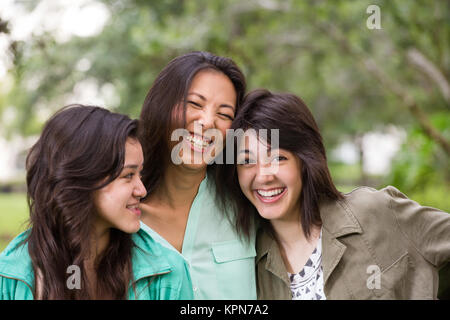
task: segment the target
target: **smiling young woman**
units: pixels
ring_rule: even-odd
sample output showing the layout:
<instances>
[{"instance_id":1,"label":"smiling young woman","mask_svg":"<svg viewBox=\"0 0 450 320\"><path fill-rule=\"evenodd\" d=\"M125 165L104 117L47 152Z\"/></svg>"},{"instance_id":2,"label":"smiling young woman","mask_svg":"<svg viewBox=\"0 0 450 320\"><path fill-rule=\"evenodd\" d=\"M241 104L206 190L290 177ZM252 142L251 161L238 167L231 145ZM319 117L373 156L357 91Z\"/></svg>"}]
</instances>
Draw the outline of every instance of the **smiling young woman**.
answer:
<instances>
[{"instance_id":1,"label":"smiling young woman","mask_svg":"<svg viewBox=\"0 0 450 320\"><path fill-rule=\"evenodd\" d=\"M421 206L408 198L392 186L379 190L362 186L347 194L342 194L335 188L328 169L325 150L319 130L311 113L301 99L291 94L273 94L266 90L255 90L247 95L241 110L237 113L232 129L241 129L246 132L254 130L236 145L237 156L235 164L220 166L218 175L224 183L220 194L224 200L236 204L238 229L246 234L248 219L257 218L261 227L258 231L256 267L259 299L436 299L438 287L438 270L450 260L450 215L437 209ZM261 129L278 131L277 135L269 135L266 139L258 133Z\"/></svg>"},{"instance_id":2,"label":"smiling young woman","mask_svg":"<svg viewBox=\"0 0 450 320\"><path fill-rule=\"evenodd\" d=\"M222 151L218 142L222 142L234 118L236 107L236 92L230 78L223 73L214 69L205 69L199 71L193 78L187 94L184 126L181 121L174 125L183 127L187 132L186 138L181 142L187 144L187 148L182 149L180 154L181 160L181 167L191 170L198 170L203 171L206 167L214 158L215 154Z\"/></svg>"},{"instance_id":3,"label":"smiling young woman","mask_svg":"<svg viewBox=\"0 0 450 320\"><path fill-rule=\"evenodd\" d=\"M140 178L144 160L141 144L137 138L137 121L98 107L71 105L60 110L46 123L40 138L30 151L27 158L27 193L30 210L30 228L14 239L0 255L0 299L192 299L192 285L185 261L140 230L140 199L146 195L146 190ZM68 278L72 275L78 285L71 286Z\"/></svg>"}]
</instances>

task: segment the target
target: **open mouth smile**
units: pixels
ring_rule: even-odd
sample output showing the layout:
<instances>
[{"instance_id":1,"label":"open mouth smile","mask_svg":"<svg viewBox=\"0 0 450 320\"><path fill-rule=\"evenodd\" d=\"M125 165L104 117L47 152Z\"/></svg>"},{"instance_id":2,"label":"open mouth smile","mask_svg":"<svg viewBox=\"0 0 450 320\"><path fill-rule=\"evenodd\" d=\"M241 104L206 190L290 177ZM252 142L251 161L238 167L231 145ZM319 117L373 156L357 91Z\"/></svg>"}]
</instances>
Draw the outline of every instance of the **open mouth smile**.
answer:
<instances>
[{"instance_id":1,"label":"open mouth smile","mask_svg":"<svg viewBox=\"0 0 450 320\"><path fill-rule=\"evenodd\" d=\"M192 150L199 152L203 152L214 143L211 139L191 133L190 135L186 137L186 139L189 143Z\"/></svg>"},{"instance_id":2,"label":"open mouth smile","mask_svg":"<svg viewBox=\"0 0 450 320\"><path fill-rule=\"evenodd\" d=\"M258 189L254 190L255 193L258 199L264 203L273 203L277 201L281 198L283 197L287 190L287 188L285 187L279 187L281 188L263 189Z\"/></svg>"},{"instance_id":3,"label":"open mouth smile","mask_svg":"<svg viewBox=\"0 0 450 320\"><path fill-rule=\"evenodd\" d=\"M141 216L141 211L139 207L139 204L134 204L130 205L127 205L126 208L139 217Z\"/></svg>"}]
</instances>

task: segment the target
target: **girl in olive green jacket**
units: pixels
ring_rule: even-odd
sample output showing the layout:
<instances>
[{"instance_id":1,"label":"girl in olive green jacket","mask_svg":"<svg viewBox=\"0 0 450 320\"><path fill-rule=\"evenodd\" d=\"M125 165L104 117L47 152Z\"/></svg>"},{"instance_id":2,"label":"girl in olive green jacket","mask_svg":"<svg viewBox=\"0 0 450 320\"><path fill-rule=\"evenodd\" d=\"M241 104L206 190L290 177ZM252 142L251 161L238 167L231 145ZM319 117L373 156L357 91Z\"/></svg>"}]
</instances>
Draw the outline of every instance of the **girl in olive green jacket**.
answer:
<instances>
[{"instance_id":1,"label":"girl in olive green jacket","mask_svg":"<svg viewBox=\"0 0 450 320\"><path fill-rule=\"evenodd\" d=\"M450 260L450 214L435 209L421 206L391 186L378 191L372 188L362 187L344 195L335 188L327 166L325 149L317 126L312 115L304 103L296 96L289 94L273 94L265 90L257 90L248 94L241 110L236 117L231 129L243 129L244 135L238 136L236 166L223 166L221 173L225 186L225 194L230 194L237 205L237 227L245 232L250 218L257 215L261 226L258 233L256 266L258 299L436 299L438 288L438 270ZM270 130L266 135L260 129Z\"/></svg>"},{"instance_id":2,"label":"girl in olive green jacket","mask_svg":"<svg viewBox=\"0 0 450 320\"><path fill-rule=\"evenodd\" d=\"M146 232L140 230L140 198L145 196L146 190L140 179L143 162L142 148L136 136L137 121L98 107L72 105L56 113L46 125L39 140L32 148L27 157L27 193L30 210L30 228L13 240L0 256L0 299L191 299L193 295L192 286L186 263L183 259L151 238Z\"/></svg>"}]
</instances>

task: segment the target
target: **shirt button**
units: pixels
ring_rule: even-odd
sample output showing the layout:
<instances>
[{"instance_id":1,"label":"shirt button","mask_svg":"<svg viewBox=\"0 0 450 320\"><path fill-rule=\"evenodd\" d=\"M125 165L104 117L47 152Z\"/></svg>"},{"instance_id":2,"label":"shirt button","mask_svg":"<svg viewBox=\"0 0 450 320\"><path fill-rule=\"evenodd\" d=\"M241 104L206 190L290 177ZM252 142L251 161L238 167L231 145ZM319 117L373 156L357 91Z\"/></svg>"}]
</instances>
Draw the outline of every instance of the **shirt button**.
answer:
<instances>
[{"instance_id":1,"label":"shirt button","mask_svg":"<svg viewBox=\"0 0 450 320\"><path fill-rule=\"evenodd\" d=\"M195 293L198 289L198 287L196 286L195 287L194 285L193 290Z\"/></svg>"}]
</instances>

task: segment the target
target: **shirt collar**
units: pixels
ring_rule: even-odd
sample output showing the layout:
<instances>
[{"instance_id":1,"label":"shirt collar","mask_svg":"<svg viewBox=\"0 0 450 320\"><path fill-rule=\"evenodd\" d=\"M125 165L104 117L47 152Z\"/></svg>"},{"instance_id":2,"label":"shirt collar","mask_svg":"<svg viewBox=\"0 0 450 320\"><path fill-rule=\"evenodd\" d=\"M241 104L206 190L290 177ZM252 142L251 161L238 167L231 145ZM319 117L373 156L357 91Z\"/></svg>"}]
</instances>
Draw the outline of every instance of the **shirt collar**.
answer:
<instances>
[{"instance_id":1,"label":"shirt collar","mask_svg":"<svg viewBox=\"0 0 450 320\"><path fill-rule=\"evenodd\" d=\"M350 208L345 200L341 200L324 202L320 205L320 212L323 228L327 230L334 238L340 237L354 233L362 233L362 229Z\"/></svg>"},{"instance_id":2,"label":"shirt collar","mask_svg":"<svg viewBox=\"0 0 450 320\"><path fill-rule=\"evenodd\" d=\"M172 268L167 258L163 254L162 249L162 245L154 240L144 230L140 229L137 233L133 234L132 238L136 246L133 251L133 255L132 259L134 282L142 278L171 272Z\"/></svg>"},{"instance_id":3,"label":"shirt collar","mask_svg":"<svg viewBox=\"0 0 450 320\"><path fill-rule=\"evenodd\" d=\"M322 235L322 259L326 280L342 256L345 250L345 246L338 241L337 238L354 233L362 233L361 227L345 200L340 200L336 201L323 202L319 207L322 221L323 234ZM256 265L265 256L267 255L266 269L270 271L288 284L289 281L284 264L282 260L278 245L276 241L270 234L262 228L260 228L257 237L257 248Z\"/></svg>"}]
</instances>

